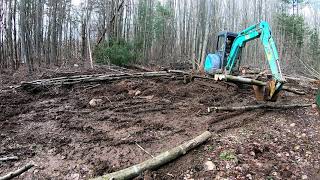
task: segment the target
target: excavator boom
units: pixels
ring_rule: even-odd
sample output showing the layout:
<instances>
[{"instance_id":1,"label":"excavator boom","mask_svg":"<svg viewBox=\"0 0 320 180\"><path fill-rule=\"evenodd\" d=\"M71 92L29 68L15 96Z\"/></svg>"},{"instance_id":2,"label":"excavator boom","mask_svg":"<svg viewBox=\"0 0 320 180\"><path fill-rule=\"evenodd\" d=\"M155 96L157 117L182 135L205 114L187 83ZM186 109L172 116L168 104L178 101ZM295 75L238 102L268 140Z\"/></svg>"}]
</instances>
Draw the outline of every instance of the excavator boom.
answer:
<instances>
[{"instance_id":1,"label":"excavator boom","mask_svg":"<svg viewBox=\"0 0 320 180\"><path fill-rule=\"evenodd\" d=\"M277 50L273 39L271 33L270 27L268 23L263 21L258 24L249 27L238 34L232 45L230 53L228 57L227 64L225 68L225 73L231 73L231 72L241 48L245 46L245 43L252 40L260 37L260 41L261 40L264 47L265 52L267 61L268 61L274 83L274 87L270 87L270 98L276 95L281 90L285 80L282 75L279 63L279 58Z\"/></svg>"},{"instance_id":2,"label":"excavator boom","mask_svg":"<svg viewBox=\"0 0 320 180\"><path fill-rule=\"evenodd\" d=\"M271 31L268 23L264 21L261 22L261 23L251 26L248 28L239 33L233 43L230 54L228 58L227 64L225 68L230 73L235 63L235 61L242 47L244 47L246 42L247 42L260 37L261 40L266 54L266 57L268 61L272 74L273 77L279 82L284 82L284 79L282 75L279 63L279 58L277 50L273 39L271 35Z\"/></svg>"}]
</instances>

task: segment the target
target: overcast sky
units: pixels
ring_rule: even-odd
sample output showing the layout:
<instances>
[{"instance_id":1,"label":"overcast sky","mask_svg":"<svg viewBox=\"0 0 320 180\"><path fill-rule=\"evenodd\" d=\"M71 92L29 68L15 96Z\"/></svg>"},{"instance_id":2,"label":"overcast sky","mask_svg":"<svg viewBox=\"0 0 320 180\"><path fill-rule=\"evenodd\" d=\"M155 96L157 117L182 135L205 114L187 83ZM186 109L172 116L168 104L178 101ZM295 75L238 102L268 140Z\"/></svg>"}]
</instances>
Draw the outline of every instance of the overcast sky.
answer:
<instances>
[{"instance_id":1,"label":"overcast sky","mask_svg":"<svg viewBox=\"0 0 320 180\"><path fill-rule=\"evenodd\" d=\"M71 1L73 5L78 6L81 2L83 0L73 0Z\"/></svg>"},{"instance_id":2,"label":"overcast sky","mask_svg":"<svg viewBox=\"0 0 320 180\"><path fill-rule=\"evenodd\" d=\"M312 11L312 9L319 11L320 9L320 0L307 0L304 2L308 2L306 6L302 9L302 11L305 15L306 16L308 17L313 14ZM85 0L73 0L71 1L73 5L77 6L81 5L79 4ZM160 0L161 2L163 1L161 0Z\"/></svg>"}]
</instances>

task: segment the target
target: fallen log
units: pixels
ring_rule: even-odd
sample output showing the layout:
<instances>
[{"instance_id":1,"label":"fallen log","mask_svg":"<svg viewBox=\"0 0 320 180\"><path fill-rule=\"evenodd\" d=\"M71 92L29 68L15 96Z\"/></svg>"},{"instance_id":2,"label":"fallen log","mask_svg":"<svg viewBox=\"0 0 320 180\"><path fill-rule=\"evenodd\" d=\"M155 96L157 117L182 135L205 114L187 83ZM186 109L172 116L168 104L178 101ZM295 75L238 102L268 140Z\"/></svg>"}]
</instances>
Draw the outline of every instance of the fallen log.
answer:
<instances>
[{"instance_id":1,"label":"fallen log","mask_svg":"<svg viewBox=\"0 0 320 180\"><path fill-rule=\"evenodd\" d=\"M186 71L178 70L167 70L168 73L176 73L181 74L190 75L191 73Z\"/></svg>"},{"instance_id":2,"label":"fallen log","mask_svg":"<svg viewBox=\"0 0 320 180\"><path fill-rule=\"evenodd\" d=\"M193 75L187 72L179 70L168 70L168 72L181 74L188 75L192 76L193 78L204 79L219 81L223 81L222 80L229 82L236 82L244 84L254 85L259 86L266 86L267 83L265 82L250 78L238 76L229 75L221 74L215 74L213 79L209 77L197 75ZM306 93L301 90L293 88L287 86L283 86L282 90L296 94L301 95L305 95Z\"/></svg>"},{"instance_id":3,"label":"fallen log","mask_svg":"<svg viewBox=\"0 0 320 180\"><path fill-rule=\"evenodd\" d=\"M218 80L223 80L231 82L238 82L244 84L254 85L259 86L266 86L267 83L262 81L257 80L243 77L239 76L226 75L222 74L216 74L214 78L216 79L214 80L220 81ZM306 93L301 90L293 88L287 86L283 86L282 90L289 92L291 92L300 95L305 95Z\"/></svg>"},{"instance_id":4,"label":"fallen log","mask_svg":"<svg viewBox=\"0 0 320 180\"><path fill-rule=\"evenodd\" d=\"M20 159L16 156L9 156L11 157L6 157L0 158L0 162L14 160L16 160Z\"/></svg>"},{"instance_id":5,"label":"fallen log","mask_svg":"<svg viewBox=\"0 0 320 180\"><path fill-rule=\"evenodd\" d=\"M282 90L296 94L301 95L305 95L306 93L298 89L290 88L286 86L285 85L282 89Z\"/></svg>"},{"instance_id":6,"label":"fallen log","mask_svg":"<svg viewBox=\"0 0 320 180\"><path fill-rule=\"evenodd\" d=\"M104 175L100 177L95 178L94 180L98 180L117 179L131 179L138 176L141 173L147 170L153 170L165 164L170 162L175 159L185 154L190 150L198 146L207 140L211 137L211 133L209 131L205 131L205 132L193 139L184 143L181 145L172 149L162 153L155 157L147 160L141 163L127 168L119 171Z\"/></svg>"},{"instance_id":7,"label":"fallen log","mask_svg":"<svg viewBox=\"0 0 320 180\"><path fill-rule=\"evenodd\" d=\"M33 164L28 164L23 167L19 169L4 176L0 177L0 180L7 180L11 179L20 175L34 166Z\"/></svg>"},{"instance_id":8,"label":"fallen log","mask_svg":"<svg viewBox=\"0 0 320 180\"><path fill-rule=\"evenodd\" d=\"M236 82L240 83L261 86L265 86L266 82L248 78L237 76L228 75L220 74L216 74L214 78L202 76L200 75L196 75L191 72L187 72L178 70L169 70L165 71L159 71L138 73L129 74L131 73L109 74L104 74L82 75L70 76L36 80L28 82L21 82L21 85L14 88L31 89L35 87L47 86L58 85L71 85L79 83L86 83L102 81L114 81L123 79L140 78L154 78L158 77L169 78L175 77L173 78L177 80L183 79L186 80L185 76L189 76L191 80L195 78L220 81L223 80L227 82ZM285 86L284 85L283 90L297 94L302 95L306 94L303 91ZM173 76L176 75L177 77Z\"/></svg>"},{"instance_id":9,"label":"fallen log","mask_svg":"<svg viewBox=\"0 0 320 180\"><path fill-rule=\"evenodd\" d=\"M296 81L303 81L312 82L316 82L320 80L316 79L315 79L299 75L299 77L295 77L284 75L284 79L285 78L289 80Z\"/></svg>"},{"instance_id":10,"label":"fallen log","mask_svg":"<svg viewBox=\"0 0 320 180\"><path fill-rule=\"evenodd\" d=\"M208 111L209 113L215 111L248 111L256 109L290 109L295 108L310 107L313 105L311 104L288 104L284 105L280 104L259 104L257 105L240 106L236 107L225 106L217 107L208 107Z\"/></svg>"},{"instance_id":11,"label":"fallen log","mask_svg":"<svg viewBox=\"0 0 320 180\"><path fill-rule=\"evenodd\" d=\"M262 81L257 80L249 78L245 78L245 77L229 75L219 74L215 74L214 79L217 81L226 80L224 81L237 82L244 84L247 84L261 86L266 86L267 83Z\"/></svg>"},{"instance_id":12,"label":"fallen log","mask_svg":"<svg viewBox=\"0 0 320 180\"><path fill-rule=\"evenodd\" d=\"M66 77L53 78L49 79L44 79L27 82L21 82L21 85L17 87L19 88L26 88L42 86L61 85L70 85L80 83L84 83L102 81L112 81L124 79L137 78L146 78L167 77L171 77L174 75L165 71L156 71L154 72L135 73L133 74L126 73L116 74L111 74L105 75L101 74L93 75L82 75Z\"/></svg>"}]
</instances>

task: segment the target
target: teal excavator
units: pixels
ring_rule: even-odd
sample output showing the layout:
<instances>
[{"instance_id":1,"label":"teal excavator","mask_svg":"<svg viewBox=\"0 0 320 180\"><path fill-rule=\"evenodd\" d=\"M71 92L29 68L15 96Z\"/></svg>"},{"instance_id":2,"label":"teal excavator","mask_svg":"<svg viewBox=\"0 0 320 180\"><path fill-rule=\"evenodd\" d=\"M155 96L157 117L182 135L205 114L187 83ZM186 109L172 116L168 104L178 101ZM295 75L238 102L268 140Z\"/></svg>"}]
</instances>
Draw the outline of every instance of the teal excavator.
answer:
<instances>
[{"instance_id":1,"label":"teal excavator","mask_svg":"<svg viewBox=\"0 0 320 180\"><path fill-rule=\"evenodd\" d=\"M277 96L286 81L282 75L279 63L279 58L275 43L272 37L270 26L267 22L263 21L258 24L253 25L242 31L238 33L228 32L221 32L218 34L218 38L216 46L216 50L215 54L208 54L205 60L204 65L204 69L206 73L211 75L218 74L222 74L235 75L239 70L241 59L241 53L247 42L255 39L259 37L264 47L265 54L271 70L272 75L269 79L267 83L266 89L255 91L257 97L263 97L264 100L276 101Z\"/></svg>"}]
</instances>

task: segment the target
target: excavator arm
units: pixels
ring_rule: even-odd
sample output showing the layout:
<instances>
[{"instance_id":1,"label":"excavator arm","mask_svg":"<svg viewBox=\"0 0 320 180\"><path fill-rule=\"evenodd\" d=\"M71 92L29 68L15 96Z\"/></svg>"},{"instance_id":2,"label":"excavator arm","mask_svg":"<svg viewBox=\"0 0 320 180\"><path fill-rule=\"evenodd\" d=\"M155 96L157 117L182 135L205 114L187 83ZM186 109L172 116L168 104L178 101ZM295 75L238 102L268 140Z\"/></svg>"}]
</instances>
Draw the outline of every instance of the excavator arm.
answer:
<instances>
[{"instance_id":1,"label":"excavator arm","mask_svg":"<svg viewBox=\"0 0 320 180\"><path fill-rule=\"evenodd\" d=\"M230 53L227 60L227 64L225 67L225 73L230 74L236 62L235 62L241 50L245 45L245 43L252 40L260 37L260 39L262 42L271 71L272 75L271 85L269 88L269 95L270 99L277 95L280 90L285 82L285 80L282 75L279 63L279 58L277 50L273 39L271 33L270 27L268 23L263 21L258 24L251 26L244 30L240 32L234 41L232 45Z\"/></svg>"}]
</instances>

